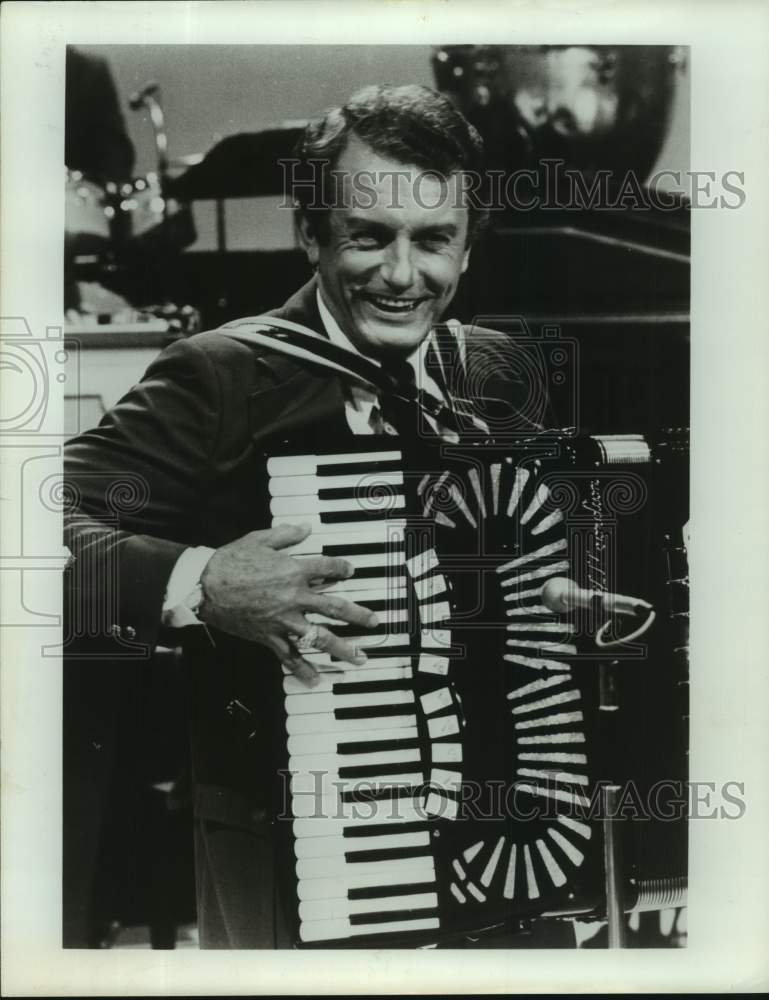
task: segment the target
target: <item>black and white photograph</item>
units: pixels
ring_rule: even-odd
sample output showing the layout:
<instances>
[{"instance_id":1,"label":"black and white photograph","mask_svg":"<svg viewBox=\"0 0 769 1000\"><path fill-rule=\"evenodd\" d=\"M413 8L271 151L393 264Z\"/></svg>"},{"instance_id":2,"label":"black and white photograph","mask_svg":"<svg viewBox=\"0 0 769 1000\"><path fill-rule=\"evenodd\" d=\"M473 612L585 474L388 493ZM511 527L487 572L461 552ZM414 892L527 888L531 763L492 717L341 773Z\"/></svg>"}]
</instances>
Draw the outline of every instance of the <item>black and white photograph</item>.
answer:
<instances>
[{"instance_id":1,"label":"black and white photograph","mask_svg":"<svg viewBox=\"0 0 769 1000\"><path fill-rule=\"evenodd\" d=\"M318 17L322 3L226 5L215 29L212 5L177 4L133 22L125 4L96 3L92 31L82 4L50 5L78 19L37 57L57 61L55 141L46 136L46 175L60 180L23 202L41 234L41 304L25 312L15 291L2 311L2 375L14 404L3 415L4 498L13 506L3 537L4 637L16 677L29 646L35 683L4 716L4 735L41 753L47 865L36 867L8 794L6 840L25 862L3 871L14 949L14 995L92 993L74 971L100 956L100 991L131 992L109 969L146 961L143 991L206 993L226 969L231 993L293 991L281 970L308 975L304 992L358 992L367 978L412 992L516 991L515 963L527 988L702 988L712 927L727 915L746 957L730 988L760 989L768 971L756 948L768 915L755 899L767 854L746 855L765 814L766 676L758 611L766 585L751 561L767 531L750 532L761 502L760 375L767 349L703 321L697 292L729 267L698 228L703 217L728 229L766 216L767 199L743 165L756 149L708 160L693 145L703 126L697 39L655 17L651 36L593 19L571 35L542 17L528 34L457 19L450 30L426 13L417 33L376 37L351 13L347 31ZM18 904L24 871L47 901L41 934L68 972L62 982L18 973L35 952L28 910ZM746 2L742 16L756 25L748 97L769 70L754 54L768 21ZM3 251L33 239L9 208ZM746 396L728 413L717 391L738 383ZM23 176L14 160L2 194L5 211ZM749 479L728 479L743 454L755 456ZM53 675L43 726L33 698ZM729 429L741 406L753 423ZM11 783L23 790L29 755Z\"/></svg>"}]
</instances>

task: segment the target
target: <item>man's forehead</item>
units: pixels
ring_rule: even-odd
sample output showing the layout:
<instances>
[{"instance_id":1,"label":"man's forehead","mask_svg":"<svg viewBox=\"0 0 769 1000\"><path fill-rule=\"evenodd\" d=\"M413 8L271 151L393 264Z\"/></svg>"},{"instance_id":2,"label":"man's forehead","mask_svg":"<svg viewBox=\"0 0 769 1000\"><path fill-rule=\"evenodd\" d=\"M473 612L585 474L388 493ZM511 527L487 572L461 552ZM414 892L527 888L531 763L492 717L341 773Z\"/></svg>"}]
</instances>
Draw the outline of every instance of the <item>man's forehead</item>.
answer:
<instances>
[{"instance_id":1,"label":"man's forehead","mask_svg":"<svg viewBox=\"0 0 769 1000\"><path fill-rule=\"evenodd\" d=\"M342 209L346 220L370 220L373 214L385 216L395 213L429 217L429 225L449 225L460 226L467 213L467 201L462 173L454 172L447 176L419 165L401 162L380 154L353 136L334 169L336 197L335 207Z\"/></svg>"}]
</instances>

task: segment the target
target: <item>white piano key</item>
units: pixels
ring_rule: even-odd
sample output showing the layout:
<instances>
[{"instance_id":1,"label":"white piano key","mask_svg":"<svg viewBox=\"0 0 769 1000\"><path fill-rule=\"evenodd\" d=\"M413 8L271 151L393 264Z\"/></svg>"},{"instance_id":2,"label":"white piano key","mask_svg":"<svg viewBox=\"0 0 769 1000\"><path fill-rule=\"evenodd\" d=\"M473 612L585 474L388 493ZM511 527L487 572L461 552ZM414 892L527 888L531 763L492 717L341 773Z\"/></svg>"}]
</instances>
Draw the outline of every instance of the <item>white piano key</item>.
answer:
<instances>
[{"instance_id":1,"label":"white piano key","mask_svg":"<svg viewBox=\"0 0 769 1000\"><path fill-rule=\"evenodd\" d=\"M335 684L366 684L371 682L401 680L412 678L412 670L411 666L379 669L375 667L358 673L356 668L344 673L337 673L327 672L321 676L318 684L311 689L294 675L285 676L283 682L283 689L285 694L324 693L331 693Z\"/></svg>"},{"instance_id":2,"label":"white piano key","mask_svg":"<svg viewBox=\"0 0 769 1000\"><path fill-rule=\"evenodd\" d=\"M270 477L297 475L302 475L307 473L316 474L319 467L338 465L342 466L351 464L360 465L376 462L402 462L402 452L396 449L388 451L373 451L357 453L337 453L326 455L310 455L280 456L268 458L267 465L267 472Z\"/></svg>"},{"instance_id":3,"label":"white piano key","mask_svg":"<svg viewBox=\"0 0 769 1000\"><path fill-rule=\"evenodd\" d=\"M460 881L464 881L466 877L465 871L458 859L452 859L452 865Z\"/></svg>"},{"instance_id":4,"label":"white piano key","mask_svg":"<svg viewBox=\"0 0 769 1000\"><path fill-rule=\"evenodd\" d=\"M529 899L539 898L540 893L534 870L529 846L528 844L523 847L525 869L527 884L527 892Z\"/></svg>"},{"instance_id":5,"label":"white piano key","mask_svg":"<svg viewBox=\"0 0 769 1000\"><path fill-rule=\"evenodd\" d=\"M295 852L297 859L342 856L364 851L391 850L402 850L411 848L428 847L430 843L430 835L428 829L420 832L382 835L378 836L326 837L318 837L306 838L295 842Z\"/></svg>"},{"instance_id":6,"label":"white piano key","mask_svg":"<svg viewBox=\"0 0 769 1000\"><path fill-rule=\"evenodd\" d=\"M435 788L458 792L461 786L462 778L462 772L433 767L430 772L429 784Z\"/></svg>"},{"instance_id":7,"label":"white piano key","mask_svg":"<svg viewBox=\"0 0 769 1000\"><path fill-rule=\"evenodd\" d=\"M343 837L347 830L364 828L382 825L395 828L402 823L414 823L425 822L428 817L424 809L423 796L403 796L398 798L368 803L365 817L362 809L359 815L342 816L338 817L314 816L296 818L293 822L293 832L297 842L304 838L325 837Z\"/></svg>"},{"instance_id":8,"label":"white piano key","mask_svg":"<svg viewBox=\"0 0 769 1000\"><path fill-rule=\"evenodd\" d=\"M447 629L438 629L434 628L428 630L422 629L420 633L420 640L422 649L425 650L435 648L442 650L448 649L451 645L451 632Z\"/></svg>"},{"instance_id":9,"label":"white piano key","mask_svg":"<svg viewBox=\"0 0 769 1000\"><path fill-rule=\"evenodd\" d=\"M443 709L450 707L452 703L452 699L450 691L448 687L443 687L419 697L422 709L425 715L430 715Z\"/></svg>"},{"instance_id":10,"label":"white piano key","mask_svg":"<svg viewBox=\"0 0 769 1000\"><path fill-rule=\"evenodd\" d=\"M477 522L474 516L466 502L462 493L456 483L452 483L450 490L452 499L457 509L463 514L465 518L472 527L477 529Z\"/></svg>"},{"instance_id":11,"label":"white piano key","mask_svg":"<svg viewBox=\"0 0 769 1000\"><path fill-rule=\"evenodd\" d=\"M549 876L556 887L563 885L566 881L566 876L562 869L553 856L548 847L542 839L536 839L536 845L537 849L544 863Z\"/></svg>"},{"instance_id":12,"label":"white piano key","mask_svg":"<svg viewBox=\"0 0 769 1000\"><path fill-rule=\"evenodd\" d=\"M572 790L553 788L549 785L543 786L533 786L526 783L520 783L516 786L518 792L525 792L534 796L548 798L554 801L559 801L568 803L570 807L583 807L588 804L583 793L582 795L577 787Z\"/></svg>"},{"instance_id":13,"label":"white piano key","mask_svg":"<svg viewBox=\"0 0 769 1000\"><path fill-rule=\"evenodd\" d=\"M507 602L518 602L535 597L540 599L541 595L541 588L539 587L519 591L515 590L505 595L503 599Z\"/></svg>"},{"instance_id":14,"label":"white piano key","mask_svg":"<svg viewBox=\"0 0 769 1000\"><path fill-rule=\"evenodd\" d=\"M427 720L428 732L431 740L436 740L442 737L453 735L459 732L459 723L456 714L441 716Z\"/></svg>"},{"instance_id":15,"label":"white piano key","mask_svg":"<svg viewBox=\"0 0 769 1000\"><path fill-rule=\"evenodd\" d=\"M544 578L568 571L569 569L569 564L568 560L563 560L558 562L549 564L532 570L521 573L502 579L500 583L501 587L507 587L530 581Z\"/></svg>"},{"instance_id":16,"label":"white piano key","mask_svg":"<svg viewBox=\"0 0 769 1000\"><path fill-rule=\"evenodd\" d=\"M303 799L314 797L320 801L330 800L336 796L341 800L346 794L357 793L382 792L389 789L394 791L408 789L412 791L424 785L424 771L414 771L407 773L390 773L383 767L382 773L370 776L340 778L338 772L315 769L309 772L301 771L293 773L290 780L290 790L292 795Z\"/></svg>"},{"instance_id":17,"label":"white piano key","mask_svg":"<svg viewBox=\"0 0 769 1000\"><path fill-rule=\"evenodd\" d=\"M463 851L463 856L466 863L470 864L480 852L486 842L482 839Z\"/></svg>"},{"instance_id":18,"label":"white piano key","mask_svg":"<svg viewBox=\"0 0 769 1000\"><path fill-rule=\"evenodd\" d=\"M543 605L528 605L528 606L512 608L506 610L506 617L530 617L543 616L551 618L556 618L551 609Z\"/></svg>"},{"instance_id":19,"label":"white piano key","mask_svg":"<svg viewBox=\"0 0 769 1000\"><path fill-rule=\"evenodd\" d=\"M468 479L474 492L478 506L482 519L486 519L487 511L484 499L481 485L477 469L471 468L468 472Z\"/></svg>"},{"instance_id":20,"label":"white piano key","mask_svg":"<svg viewBox=\"0 0 769 1000\"><path fill-rule=\"evenodd\" d=\"M291 736L288 740L288 751L291 756L337 753L344 758L350 755L343 754L343 748L353 743L368 742L381 742L393 745L402 740L416 739L418 735L417 727L406 727L399 729L387 729L367 730L359 733L342 736L332 733L318 733Z\"/></svg>"},{"instance_id":21,"label":"white piano key","mask_svg":"<svg viewBox=\"0 0 769 1000\"><path fill-rule=\"evenodd\" d=\"M513 706L511 710L513 715L527 714L531 712L549 708L564 704L581 699L581 692L575 689L570 689L536 701Z\"/></svg>"},{"instance_id":22,"label":"white piano key","mask_svg":"<svg viewBox=\"0 0 769 1000\"><path fill-rule=\"evenodd\" d=\"M509 518L512 516L520 500L524 487L530 476L530 471L525 468L517 468L515 474L515 478L505 515Z\"/></svg>"},{"instance_id":23,"label":"white piano key","mask_svg":"<svg viewBox=\"0 0 769 1000\"><path fill-rule=\"evenodd\" d=\"M556 780L560 783L565 784L573 784L585 786L589 785L589 780L587 776L579 773L567 772L557 768L551 769L542 769L523 767L519 767L516 773L522 777L539 778L548 781Z\"/></svg>"},{"instance_id":24,"label":"white piano key","mask_svg":"<svg viewBox=\"0 0 769 1000\"><path fill-rule=\"evenodd\" d=\"M550 494L550 492L546 485L540 484L535 491L534 495L527 508L521 518L521 524L526 525L536 514L546 502Z\"/></svg>"},{"instance_id":25,"label":"white piano key","mask_svg":"<svg viewBox=\"0 0 769 1000\"><path fill-rule=\"evenodd\" d=\"M418 553L405 561L412 578L419 577L438 568L439 563L435 550L431 548Z\"/></svg>"},{"instance_id":26,"label":"white piano key","mask_svg":"<svg viewBox=\"0 0 769 1000\"><path fill-rule=\"evenodd\" d=\"M567 540L563 538L517 557L512 560L497 567L496 572L500 574L504 573L537 560L546 558L567 548Z\"/></svg>"},{"instance_id":27,"label":"white piano key","mask_svg":"<svg viewBox=\"0 0 769 1000\"><path fill-rule=\"evenodd\" d=\"M393 882L393 871L375 874L371 873L353 875L346 873L335 878L315 878L298 881L297 894L300 901L304 901L324 899L345 898L350 889L366 889L387 886L401 885L405 886L434 884L436 880L434 866L431 862L426 864L424 859L420 859L422 864L406 872L402 871L398 873L399 882Z\"/></svg>"},{"instance_id":28,"label":"white piano key","mask_svg":"<svg viewBox=\"0 0 769 1000\"><path fill-rule=\"evenodd\" d=\"M445 602L440 602L436 603L428 603L420 604L419 608L419 612L422 623L427 624L446 622L451 618L451 612L449 604Z\"/></svg>"},{"instance_id":29,"label":"white piano key","mask_svg":"<svg viewBox=\"0 0 769 1000\"><path fill-rule=\"evenodd\" d=\"M518 759L522 761L537 761L559 763L568 763L587 764L587 759L585 754L553 752L522 752L518 754Z\"/></svg>"},{"instance_id":30,"label":"white piano key","mask_svg":"<svg viewBox=\"0 0 769 1000\"><path fill-rule=\"evenodd\" d=\"M392 750L358 754L341 754L337 753L317 754L313 753L291 756L288 763L288 770L293 773L301 771L307 773L318 771L337 772L341 768L363 767L411 762L420 760L420 751L418 747L401 750Z\"/></svg>"},{"instance_id":31,"label":"white piano key","mask_svg":"<svg viewBox=\"0 0 769 1000\"><path fill-rule=\"evenodd\" d=\"M492 881L497 868L505 841L505 836L500 836L480 878L481 884L484 888L488 888Z\"/></svg>"},{"instance_id":32,"label":"white piano key","mask_svg":"<svg viewBox=\"0 0 769 1000\"><path fill-rule=\"evenodd\" d=\"M515 730L519 730L565 724L583 721L583 715L582 711L577 711L568 713L558 713L547 716L541 716L531 719L519 721L514 723Z\"/></svg>"},{"instance_id":33,"label":"white piano key","mask_svg":"<svg viewBox=\"0 0 769 1000\"><path fill-rule=\"evenodd\" d=\"M566 676L560 675L537 680L526 684L510 691L505 697L509 700L516 700L531 694L535 694L546 689L561 685L567 682L570 678Z\"/></svg>"},{"instance_id":34,"label":"white piano key","mask_svg":"<svg viewBox=\"0 0 769 1000\"><path fill-rule=\"evenodd\" d=\"M590 839L592 836L592 828L587 824L567 816L558 816L557 821L571 830L577 833L585 839Z\"/></svg>"},{"instance_id":35,"label":"white piano key","mask_svg":"<svg viewBox=\"0 0 769 1000\"><path fill-rule=\"evenodd\" d=\"M439 918L429 918L405 920L390 922L379 922L371 924L351 924L349 920L324 921L320 920L301 924L299 933L302 940L308 943L314 941L345 939L350 937L376 934L397 933L409 931L437 930L440 925Z\"/></svg>"},{"instance_id":36,"label":"white piano key","mask_svg":"<svg viewBox=\"0 0 769 1000\"><path fill-rule=\"evenodd\" d=\"M462 753L462 743L436 743L431 746L431 753L433 763L461 762L463 758Z\"/></svg>"},{"instance_id":37,"label":"white piano key","mask_svg":"<svg viewBox=\"0 0 769 1000\"><path fill-rule=\"evenodd\" d=\"M551 827L547 830L548 834L575 866L581 865L584 860L584 853L580 850L558 830Z\"/></svg>"},{"instance_id":38,"label":"white piano key","mask_svg":"<svg viewBox=\"0 0 769 1000\"><path fill-rule=\"evenodd\" d=\"M475 884L471 882L467 882L467 888L471 895L479 902L484 902L486 898L485 894L475 886Z\"/></svg>"},{"instance_id":39,"label":"white piano key","mask_svg":"<svg viewBox=\"0 0 769 1000\"><path fill-rule=\"evenodd\" d=\"M538 535L543 534L555 525L560 524L564 519L563 511L556 509L546 516L535 526L531 530L531 535Z\"/></svg>"},{"instance_id":40,"label":"white piano key","mask_svg":"<svg viewBox=\"0 0 769 1000\"><path fill-rule=\"evenodd\" d=\"M503 891L504 898L513 900L515 892L515 881L517 853L517 846L514 842L511 846L511 851L508 863Z\"/></svg>"},{"instance_id":41,"label":"white piano key","mask_svg":"<svg viewBox=\"0 0 769 1000\"><path fill-rule=\"evenodd\" d=\"M574 624L560 621L540 621L532 623L520 622L514 622L506 625L506 630L517 633L524 632L536 632L557 633L566 635L576 633L576 627Z\"/></svg>"},{"instance_id":42,"label":"white piano key","mask_svg":"<svg viewBox=\"0 0 769 1000\"><path fill-rule=\"evenodd\" d=\"M379 552L379 556L386 556L388 551L402 554L404 543L404 529L389 521L372 521L366 520L349 525L349 529L342 540L336 531L326 532L326 526L315 531L302 541L291 546L288 550L291 555L316 555L327 554L327 549L355 545L376 545L382 547Z\"/></svg>"},{"instance_id":43,"label":"white piano key","mask_svg":"<svg viewBox=\"0 0 769 1000\"><path fill-rule=\"evenodd\" d=\"M513 636L506 640L506 645L509 647L540 650L544 653L551 654L562 654L566 656L572 656L577 654L576 645L569 643L563 643L555 641L525 640Z\"/></svg>"},{"instance_id":44,"label":"white piano key","mask_svg":"<svg viewBox=\"0 0 769 1000\"><path fill-rule=\"evenodd\" d=\"M442 573L435 573L417 580L413 580L413 585L418 601L422 602L431 600L442 595L446 592L447 588L445 577Z\"/></svg>"},{"instance_id":45,"label":"white piano key","mask_svg":"<svg viewBox=\"0 0 769 1000\"><path fill-rule=\"evenodd\" d=\"M320 712L307 715L291 716L286 720L288 735L305 734L318 732L339 734L340 735L367 730L373 727L379 730L385 726L393 728L412 727L416 725L416 716L412 714L362 718L338 719L330 712Z\"/></svg>"},{"instance_id":46,"label":"white piano key","mask_svg":"<svg viewBox=\"0 0 769 1000\"><path fill-rule=\"evenodd\" d=\"M405 508L405 497L400 493L394 492L390 494L369 496L362 494L351 498L329 499L321 499L317 497L294 496L273 497L270 502L270 513L276 518L306 514L319 514L344 513L348 512L352 515L362 512L370 512L379 514Z\"/></svg>"},{"instance_id":47,"label":"white piano key","mask_svg":"<svg viewBox=\"0 0 769 1000\"><path fill-rule=\"evenodd\" d=\"M542 670L565 671L570 671L569 665L561 661L553 660L546 658L527 657L521 654L512 654L508 653L503 656L504 661L510 662L533 669ZM508 645L517 645L519 644L509 639Z\"/></svg>"},{"instance_id":48,"label":"white piano key","mask_svg":"<svg viewBox=\"0 0 769 1000\"><path fill-rule=\"evenodd\" d=\"M301 880L316 878L334 878L346 875L374 875L382 875L389 876L391 885L408 884L403 880L414 877L414 873L429 870L434 873L434 865L432 859L426 856L422 857L365 862L347 862L343 856L320 858L304 858L296 862L297 877Z\"/></svg>"},{"instance_id":49,"label":"white piano key","mask_svg":"<svg viewBox=\"0 0 769 1000\"><path fill-rule=\"evenodd\" d=\"M418 671L428 673L442 675L447 675L449 667L449 660L445 657L439 657L428 654L421 654L418 666Z\"/></svg>"},{"instance_id":50,"label":"white piano key","mask_svg":"<svg viewBox=\"0 0 769 1000\"><path fill-rule=\"evenodd\" d=\"M307 654L303 657L322 673L336 674L339 681L357 676L359 672L388 668L407 667L411 665L411 655L405 655L386 657L372 657L363 664L356 665L333 659L328 653L317 653L315 654Z\"/></svg>"},{"instance_id":51,"label":"white piano key","mask_svg":"<svg viewBox=\"0 0 769 1000\"><path fill-rule=\"evenodd\" d=\"M495 516L499 513L499 496L501 467L501 463L492 463L490 467L491 488L492 496L492 511Z\"/></svg>"},{"instance_id":52,"label":"white piano key","mask_svg":"<svg viewBox=\"0 0 769 1000\"><path fill-rule=\"evenodd\" d=\"M320 476L313 474L306 474L287 476L271 477L269 481L269 492L271 497L296 496L307 495L316 496L319 491L331 488L338 489L365 490L383 485L403 486L403 473L399 471L375 471L373 472Z\"/></svg>"},{"instance_id":53,"label":"white piano key","mask_svg":"<svg viewBox=\"0 0 769 1000\"><path fill-rule=\"evenodd\" d=\"M408 704L414 702L414 693L410 690L377 692L362 694L336 695L323 692L316 694L312 692L286 696L285 701L286 712L289 716L306 714L331 713L339 709L373 707L385 705Z\"/></svg>"},{"instance_id":54,"label":"white piano key","mask_svg":"<svg viewBox=\"0 0 769 1000\"><path fill-rule=\"evenodd\" d=\"M346 918L353 914L416 910L438 908L438 893L420 893L405 895L352 900L342 897L325 900L316 900L299 903L299 917L301 921L324 920Z\"/></svg>"},{"instance_id":55,"label":"white piano key","mask_svg":"<svg viewBox=\"0 0 769 1000\"><path fill-rule=\"evenodd\" d=\"M335 538L346 540L350 533L365 523L370 528L378 528L383 531L394 529L403 530L406 526L406 521L404 517L385 516L380 518L369 516L363 521L322 521L319 513L307 512L302 514L284 514L280 516L273 516L271 520L272 527L282 524L305 524L311 527L313 535L323 533L328 537L328 544L343 544L344 540L336 543L331 540Z\"/></svg>"},{"instance_id":56,"label":"white piano key","mask_svg":"<svg viewBox=\"0 0 769 1000\"><path fill-rule=\"evenodd\" d=\"M424 806L425 812L432 816L439 818L452 820L456 818L458 807L457 801L453 799L433 791L429 792Z\"/></svg>"},{"instance_id":57,"label":"white piano key","mask_svg":"<svg viewBox=\"0 0 769 1000\"><path fill-rule=\"evenodd\" d=\"M585 742L585 735L581 732L563 732L565 733L544 734L540 734L533 736L518 736L518 743L523 745L558 744L577 743L581 744Z\"/></svg>"},{"instance_id":58,"label":"white piano key","mask_svg":"<svg viewBox=\"0 0 769 1000\"><path fill-rule=\"evenodd\" d=\"M410 638L408 632L396 633L395 632L388 634L366 634L345 636L345 640L355 646L367 650L394 647L408 647L410 643Z\"/></svg>"},{"instance_id":59,"label":"white piano key","mask_svg":"<svg viewBox=\"0 0 769 1000\"><path fill-rule=\"evenodd\" d=\"M454 881L450 885L450 890L452 894L455 898L460 904L464 904L466 902L466 898L462 891Z\"/></svg>"}]
</instances>

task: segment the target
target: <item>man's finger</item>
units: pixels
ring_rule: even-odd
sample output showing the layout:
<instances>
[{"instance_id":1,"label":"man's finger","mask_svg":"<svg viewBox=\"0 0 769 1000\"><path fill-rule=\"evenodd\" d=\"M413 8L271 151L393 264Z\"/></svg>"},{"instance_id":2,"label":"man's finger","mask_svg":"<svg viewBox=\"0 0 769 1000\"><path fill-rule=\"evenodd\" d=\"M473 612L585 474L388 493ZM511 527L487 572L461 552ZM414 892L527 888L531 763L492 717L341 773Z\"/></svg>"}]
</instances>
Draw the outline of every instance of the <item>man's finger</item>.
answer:
<instances>
[{"instance_id":1,"label":"man's finger","mask_svg":"<svg viewBox=\"0 0 769 1000\"><path fill-rule=\"evenodd\" d=\"M289 642L278 641L277 644L281 661L299 680L309 688L315 687L321 679L316 669L297 652Z\"/></svg>"},{"instance_id":2,"label":"man's finger","mask_svg":"<svg viewBox=\"0 0 769 1000\"><path fill-rule=\"evenodd\" d=\"M308 524L291 525L287 524L278 524L272 528L253 533L260 536L259 540L262 544L267 545L276 550L285 548L303 541L311 533L312 527Z\"/></svg>"},{"instance_id":3,"label":"man's finger","mask_svg":"<svg viewBox=\"0 0 769 1000\"><path fill-rule=\"evenodd\" d=\"M306 610L320 614L332 619L367 628L376 628L380 621L375 613L360 605L332 595L324 596L319 595L313 597Z\"/></svg>"},{"instance_id":4,"label":"man's finger","mask_svg":"<svg viewBox=\"0 0 769 1000\"><path fill-rule=\"evenodd\" d=\"M330 579L347 579L354 574L354 567L345 560L338 557L317 556L304 558L297 557L302 564L308 581Z\"/></svg>"},{"instance_id":5,"label":"man's finger","mask_svg":"<svg viewBox=\"0 0 769 1000\"><path fill-rule=\"evenodd\" d=\"M313 647L320 652L325 652L333 657L356 666L360 666L366 662L367 658L365 652L347 641L338 637L324 627L319 625L316 629L313 640Z\"/></svg>"}]
</instances>

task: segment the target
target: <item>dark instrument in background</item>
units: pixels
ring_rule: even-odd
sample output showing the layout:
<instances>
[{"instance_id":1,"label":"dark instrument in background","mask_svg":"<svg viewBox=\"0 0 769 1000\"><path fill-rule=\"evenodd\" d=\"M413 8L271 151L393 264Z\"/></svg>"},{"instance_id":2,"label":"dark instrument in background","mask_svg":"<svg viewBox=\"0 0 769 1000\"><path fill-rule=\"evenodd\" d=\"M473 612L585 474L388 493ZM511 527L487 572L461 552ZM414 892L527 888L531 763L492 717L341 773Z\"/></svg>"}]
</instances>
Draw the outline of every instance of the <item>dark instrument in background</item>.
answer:
<instances>
[{"instance_id":1,"label":"dark instrument in background","mask_svg":"<svg viewBox=\"0 0 769 1000\"><path fill-rule=\"evenodd\" d=\"M641 184L646 180L667 136L678 71L685 57L683 49L671 46L613 46L550 45L530 46L458 45L436 48L432 61L437 87L450 95L484 138L493 167L509 170L538 167L545 158L556 158L590 178L599 170L610 170L617 178L632 170Z\"/></svg>"}]
</instances>

